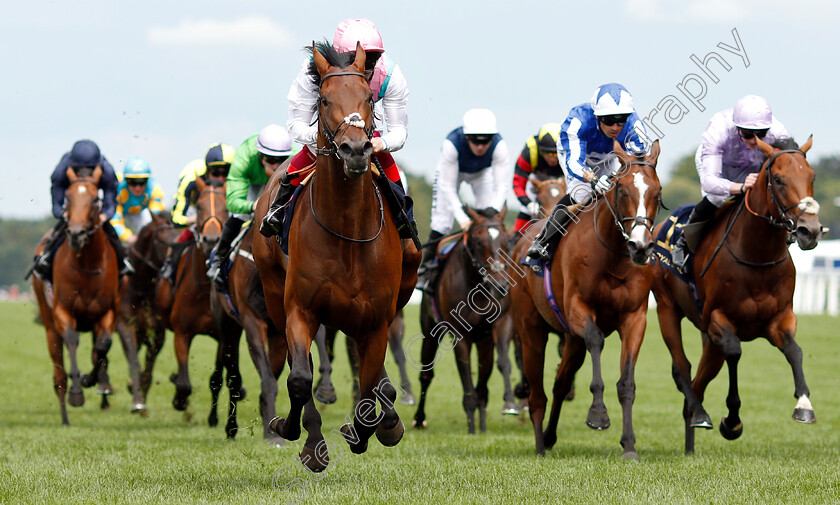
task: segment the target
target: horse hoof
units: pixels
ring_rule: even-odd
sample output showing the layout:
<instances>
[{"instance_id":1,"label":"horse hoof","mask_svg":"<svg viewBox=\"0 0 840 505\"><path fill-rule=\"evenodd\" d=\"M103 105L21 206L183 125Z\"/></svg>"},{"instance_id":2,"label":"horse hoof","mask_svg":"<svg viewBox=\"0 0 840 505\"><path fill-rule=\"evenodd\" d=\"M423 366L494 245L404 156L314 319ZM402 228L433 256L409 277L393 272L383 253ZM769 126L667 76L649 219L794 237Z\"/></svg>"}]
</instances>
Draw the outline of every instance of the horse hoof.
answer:
<instances>
[{"instance_id":1,"label":"horse hoof","mask_svg":"<svg viewBox=\"0 0 840 505\"><path fill-rule=\"evenodd\" d=\"M734 440L738 439L742 435L743 427L741 423L739 423L735 426L730 428L726 423L726 419L727 418L723 417L719 425L719 430L723 437L728 440Z\"/></svg>"},{"instance_id":2,"label":"horse hoof","mask_svg":"<svg viewBox=\"0 0 840 505\"><path fill-rule=\"evenodd\" d=\"M96 393L100 395L111 395L113 394L113 390L108 386L101 385L97 388Z\"/></svg>"},{"instance_id":3,"label":"horse hoof","mask_svg":"<svg viewBox=\"0 0 840 505\"><path fill-rule=\"evenodd\" d=\"M503 406L502 411L502 415L518 415L520 414L520 410L516 407L516 405L511 402L508 402Z\"/></svg>"},{"instance_id":4,"label":"horse hoof","mask_svg":"<svg viewBox=\"0 0 840 505\"><path fill-rule=\"evenodd\" d=\"M174 384L178 383L177 382L177 374L173 373L172 373L169 378L170 382L171 382Z\"/></svg>"},{"instance_id":5,"label":"horse hoof","mask_svg":"<svg viewBox=\"0 0 840 505\"><path fill-rule=\"evenodd\" d=\"M138 414L142 416L142 417L146 417L148 416L147 412L147 408L145 404L141 403L137 403L132 406L131 413L134 414Z\"/></svg>"},{"instance_id":6,"label":"horse hoof","mask_svg":"<svg viewBox=\"0 0 840 505\"><path fill-rule=\"evenodd\" d=\"M208 417L208 426L211 427L216 427L218 424L218 417L217 413L213 412L211 412L211 413Z\"/></svg>"},{"instance_id":7,"label":"horse hoof","mask_svg":"<svg viewBox=\"0 0 840 505\"><path fill-rule=\"evenodd\" d=\"M349 423L341 426L340 430L345 439L348 443L351 449L354 454L361 454L366 452L368 444L367 440L362 441L353 427ZM356 443L351 442L351 440L356 440L360 440Z\"/></svg>"},{"instance_id":8,"label":"horse hoof","mask_svg":"<svg viewBox=\"0 0 840 505\"><path fill-rule=\"evenodd\" d=\"M421 422L419 424L417 420L416 420L412 422L411 427L414 429L426 429L428 426L427 422L424 420Z\"/></svg>"},{"instance_id":9,"label":"horse hoof","mask_svg":"<svg viewBox=\"0 0 840 505\"><path fill-rule=\"evenodd\" d=\"M268 444L273 447L278 448L285 446L285 440L281 437L275 433L270 432L265 434L265 439Z\"/></svg>"},{"instance_id":10,"label":"horse hoof","mask_svg":"<svg viewBox=\"0 0 840 505\"><path fill-rule=\"evenodd\" d=\"M285 419L280 417L274 417L269 423L269 429L273 431L278 435L287 440L297 440L300 436L300 431L299 427L296 433L290 432L287 428L284 433L284 427L287 424Z\"/></svg>"},{"instance_id":11,"label":"horse hoof","mask_svg":"<svg viewBox=\"0 0 840 505\"><path fill-rule=\"evenodd\" d=\"M705 411L699 412L693 415L689 424L689 427L696 428L712 429L713 425L711 420L707 413Z\"/></svg>"},{"instance_id":12,"label":"horse hoof","mask_svg":"<svg viewBox=\"0 0 840 505\"><path fill-rule=\"evenodd\" d=\"M326 459L326 461L322 461L320 456L316 454L316 451L305 445L299 455L301 461L306 468L315 473L323 472L327 467L329 463L329 457L326 451L326 447L325 444L321 456Z\"/></svg>"},{"instance_id":13,"label":"horse hoof","mask_svg":"<svg viewBox=\"0 0 840 505\"><path fill-rule=\"evenodd\" d=\"M388 429L384 428L383 422L379 424L375 432L376 437L383 446L390 447L396 446L402 438L405 432L405 427L401 420L398 420L397 424L392 428Z\"/></svg>"},{"instance_id":14,"label":"horse hoof","mask_svg":"<svg viewBox=\"0 0 840 505\"><path fill-rule=\"evenodd\" d=\"M400 400L402 404L406 405L411 406L415 405L415 400L414 396L410 393L406 393Z\"/></svg>"},{"instance_id":15,"label":"horse hoof","mask_svg":"<svg viewBox=\"0 0 840 505\"><path fill-rule=\"evenodd\" d=\"M231 400L235 402L239 402L245 400L247 396L247 389L243 386L241 386L237 395L234 396Z\"/></svg>"},{"instance_id":16,"label":"horse hoof","mask_svg":"<svg viewBox=\"0 0 840 505\"><path fill-rule=\"evenodd\" d=\"M229 423L226 427L225 432L226 430L226 435L228 439L234 439L238 432L238 424L234 423Z\"/></svg>"},{"instance_id":17,"label":"horse hoof","mask_svg":"<svg viewBox=\"0 0 840 505\"><path fill-rule=\"evenodd\" d=\"M640 461L640 457L638 455L635 451L627 451L629 452L624 452L622 455L622 460L626 460L631 461L638 462Z\"/></svg>"},{"instance_id":18,"label":"horse hoof","mask_svg":"<svg viewBox=\"0 0 840 505\"><path fill-rule=\"evenodd\" d=\"M75 407L79 407L85 404L85 400L83 392L80 391L76 393L70 392L68 396L68 402L71 406Z\"/></svg>"},{"instance_id":19,"label":"horse hoof","mask_svg":"<svg viewBox=\"0 0 840 505\"><path fill-rule=\"evenodd\" d=\"M798 422L808 424L812 424L816 422L815 413L813 409L796 408L793 414L792 419Z\"/></svg>"},{"instance_id":20,"label":"horse hoof","mask_svg":"<svg viewBox=\"0 0 840 505\"><path fill-rule=\"evenodd\" d=\"M594 413L590 411L587 417L586 421L586 425L590 428L597 431L602 431L608 429L610 426L610 420L606 412L600 413Z\"/></svg>"},{"instance_id":21,"label":"horse hoof","mask_svg":"<svg viewBox=\"0 0 840 505\"><path fill-rule=\"evenodd\" d=\"M319 386L315 389L313 393L313 397L319 402L323 404L334 404L337 400L337 396L334 387L327 387L319 384Z\"/></svg>"},{"instance_id":22,"label":"horse hoof","mask_svg":"<svg viewBox=\"0 0 840 505\"><path fill-rule=\"evenodd\" d=\"M94 386L97 382L94 376L89 374L83 374L80 379L80 383L82 387L87 388Z\"/></svg>"},{"instance_id":23,"label":"horse hoof","mask_svg":"<svg viewBox=\"0 0 840 505\"><path fill-rule=\"evenodd\" d=\"M543 445L545 449L552 449L556 443L557 439L556 433L552 433L544 432L543 435Z\"/></svg>"}]
</instances>

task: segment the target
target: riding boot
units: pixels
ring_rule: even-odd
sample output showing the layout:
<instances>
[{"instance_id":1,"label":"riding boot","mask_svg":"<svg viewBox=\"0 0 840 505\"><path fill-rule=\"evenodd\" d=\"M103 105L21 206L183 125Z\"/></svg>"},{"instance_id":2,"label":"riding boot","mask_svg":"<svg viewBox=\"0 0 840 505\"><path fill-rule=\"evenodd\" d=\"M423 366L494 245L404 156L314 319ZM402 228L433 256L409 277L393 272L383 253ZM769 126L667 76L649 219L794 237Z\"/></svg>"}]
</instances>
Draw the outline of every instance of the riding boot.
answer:
<instances>
[{"instance_id":1,"label":"riding boot","mask_svg":"<svg viewBox=\"0 0 840 505\"><path fill-rule=\"evenodd\" d=\"M117 263L119 266L119 274L120 276L133 274L135 270L129 259L125 249L110 221L106 221L102 226L102 229L107 237L111 245L114 249L117 257Z\"/></svg>"},{"instance_id":2,"label":"riding boot","mask_svg":"<svg viewBox=\"0 0 840 505\"><path fill-rule=\"evenodd\" d=\"M230 217L225 223L222 231L220 240L213 249L207 262L208 269L207 276L215 281L218 285L220 282L221 265L226 261L231 249L231 245L233 241L239 233L244 221L234 217Z\"/></svg>"},{"instance_id":3,"label":"riding boot","mask_svg":"<svg viewBox=\"0 0 840 505\"><path fill-rule=\"evenodd\" d=\"M66 222L60 219L54 227L50 235L45 239L44 248L41 254L35 257L34 265L30 271L36 271L41 279L50 280L52 271L52 262L56 251L62 240L66 226Z\"/></svg>"},{"instance_id":4,"label":"riding boot","mask_svg":"<svg viewBox=\"0 0 840 505\"><path fill-rule=\"evenodd\" d=\"M444 234L432 230L426 243L424 244L421 264L418 270L418 279L416 284L416 288L428 293L432 292L434 278L434 274L437 269L437 264L435 263L437 247Z\"/></svg>"},{"instance_id":5,"label":"riding boot","mask_svg":"<svg viewBox=\"0 0 840 505\"><path fill-rule=\"evenodd\" d=\"M555 205L549 218L545 223L539 234L529 248L527 252L527 256L533 259L540 259L548 261L554 248L559 240L559 236L565 235L566 232L565 227L571 219L571 215L566 208L574 203L572 199L571 195L567 194Z\"/></svg>"},{"instance_id":6,"label":"riding boot","mask_svg":"<svg viewBox=\"0 0 840 505\"><path fill-rule=\"evenodd\" d=\"M268 211L262 220L259 231L264 237L271 237L279 235L282 231L283 223L287 205L293 193L295 188L290 181L290 177L288 173L284 173L279 180L279 188L271 205Z\"/></svg>"},{"instance_id":7,"label":"riding boot","mask_svg":"<svg viewBox=\"0 0 840 505\"><path fill-rule=\"evenodd\" d=\"M704 197L693 209L688 220L683 226L683 230L690 225L707 222L713 217L717 207ZM685 232L683 232L675 244L672 253L672 264L676 267L680 269L684 268L688 258L690 250L686 237ZM701 235L704 230L701 228Z\"/></svg>"},{"instance_id":8,"label":"riding boot","mask_svg":"<svg viewBox=\"0 0 840 505\"><path fill-rule=\"evenodd\" d=\"M180 258L183 252L190 243L191 242L177 242L172 244L168 253L162 265L160 274L162 278L166 280L173 286L176 284L176 280L177 266Z\"/></svg>"}]
</instances>

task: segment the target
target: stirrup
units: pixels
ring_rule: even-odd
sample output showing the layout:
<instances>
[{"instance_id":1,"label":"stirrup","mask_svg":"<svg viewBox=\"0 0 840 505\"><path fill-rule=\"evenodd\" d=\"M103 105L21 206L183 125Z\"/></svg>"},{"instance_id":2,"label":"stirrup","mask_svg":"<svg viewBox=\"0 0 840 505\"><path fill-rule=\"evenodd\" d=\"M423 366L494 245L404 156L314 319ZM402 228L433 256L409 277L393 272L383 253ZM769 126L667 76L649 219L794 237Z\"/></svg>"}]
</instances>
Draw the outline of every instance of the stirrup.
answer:
<instances>
[{"instance_id":1,"label":"stirrup","mask_svg":"<svg viewBox=\"0 0 840 505\"><path fill-rule=\"evenodd\" d=\"M280 206L269 210L269 211L263 218L260 224L259 232L264 236L269 238L281 234L283 222L282 219L282 214L284 210L284 206Z\"/></svg>"},{"instance_id":2,"label":"stirrup","mask_svg":"<svg viewBox=\"0 0 840 505\"><path fill-rule=\"evenodd\" d=\"M119 275L121 276L126 275L130 275L135 273L135 269L129 258L125 257L119 270Z\"/></svg>"},{"instance_id":3,"label":"stirrup","mask_svg":"<svg viewBox=\"0 0 840 505\"><path fill-rule=\"evenodd\" d=\"M538 241L534 241L529 248L526 254L528 257L537 260L548 260L550 255L547 247Z\"/></svg>"}]
</instances>

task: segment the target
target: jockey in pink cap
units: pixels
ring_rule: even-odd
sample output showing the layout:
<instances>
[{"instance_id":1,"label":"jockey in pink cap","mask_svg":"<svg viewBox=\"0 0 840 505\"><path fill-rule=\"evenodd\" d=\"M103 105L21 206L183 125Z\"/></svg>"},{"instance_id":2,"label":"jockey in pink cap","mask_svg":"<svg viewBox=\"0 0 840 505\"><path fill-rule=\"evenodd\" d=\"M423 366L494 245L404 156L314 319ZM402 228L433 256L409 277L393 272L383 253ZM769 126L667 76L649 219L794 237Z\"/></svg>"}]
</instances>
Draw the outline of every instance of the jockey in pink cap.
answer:
<instances>
[{"instance_id":1,"label":"jockey in pink cap","mask_svg":"<svg viewBox=\"0 0 840 505\"><path fill-rule=\"evenodd\" d=\"M358 41L366 53L365 74L369 81L375 104L375 117L382 118L387 126L387 133L383 134L382 123L378 124L372 141L374 154L389 180L399 184L399 169L390 153L402 148L406 140L408 119L406 111L407 98L409 93L406 80L399 66L385 55L381 35L373 22L367 19L345 19L338 24L333 40L333 47L340 52L354 52ZM316 159L314 152L317 141L318 129L317 122L313 121L319 90L310 75L311 56L305 60L288 93L289 109L287 128L293 139L305 146L292 160L286 172L280 179L280 189L262 222L260 230L265 236L273 236L280 232L286 204L300 181L299 172L313 165Z\"/></svg>"}]
</instances>

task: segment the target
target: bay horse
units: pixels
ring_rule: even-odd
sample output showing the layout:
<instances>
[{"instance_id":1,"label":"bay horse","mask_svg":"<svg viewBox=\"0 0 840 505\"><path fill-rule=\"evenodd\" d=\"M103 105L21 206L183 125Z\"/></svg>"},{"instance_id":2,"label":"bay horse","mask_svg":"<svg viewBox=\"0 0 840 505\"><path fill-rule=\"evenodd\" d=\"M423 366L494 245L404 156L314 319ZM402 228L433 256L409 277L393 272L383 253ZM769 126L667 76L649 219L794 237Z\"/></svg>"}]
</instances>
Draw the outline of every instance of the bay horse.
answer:
<instances>
[{"instance_id":1,"label":"bay horse","mask_svg":"<svg viewBox=\"0 0 840 505\"><path fill-rule=\"evenodd\" d=\"M183 410L187 408L192 390L188 365L189 351L193 338L198 334L208 335L218 342L229 332L241 332L241 328L233 321L225 321L222 326L217 326L210 307L211 280L206 275L206 260L211 250L220 239L222 230L227 217L225 185L216 181L206 182L200 177L195 180L197 192L195 238L178 259L176 273L176 282L173 287L167 282L159 282L157 295L164 321L174 334L173 340L178 367L178 372L170 377L176 388L172 406L177 410ZM238 348L229 348L230 356L218 352L214 370L210 379L212 402L207 424L214 426L218 425L217 403L224 377L224 368L228 371L227 385L230 391L232 405L244 398L238 366ZM232 424L225 427L227 436L232 438L236 434L237 426ZM164 300L173 300L168 305Z\"/></svg>"},{"instance_id":2,"label":"bay horse","mask_svg":"<svg viewBox=\"0 0 840 505\"><path fill-rule=\"evenodd\" d=\"M286 418L272 420L273 429L287 441L300 438L301 420L309 435L300 454L301 461L312 471L323 471L330 461L320 428L321 420L312 397L313 370L309 347L320 324L338 329L354 339L359 349L361 400L356 409L353 422L340 428L353 453L364 453L373 433L384 446L397 445L405 430L394 407L396 390L388 381L383 365L388 339L388 329L398 309L406 304L414 290L421 253L409 241L404 249L391 213L372 177L370 168L374 125L372 92L364 73L365 52L358 43L355 53L339 54L327 42L312 45L313 62L309 74L319 89L317 108L318 136L315 175L302 187L291 223L288 256L284 254L275 238L255 237L254 253L272 322L286 334L291 370L287 382L291 406ZM275 173L255 208L255 220L262 219L278 188L279 171ZM381 401L382 412L374 417L376 397Z\"/></svg>"},{"instance_id":3,"label":"bay horse","mask_svg":"<svg viewBox=\"0 0 840 505\"><path fill-rule=\"evenodd\" d=\"M594 398L585 423L592 429L603 430L609 428L609 419L603 399L604 384L601 375L601 354L606 336L617 330L621 339L620 379L617 383L618 396L623 410L622 458L638 460L632 423L632 407L635 397L634 368L644 336L649 293L653 274L650 259L653 251L652 228L660 202L661 187L656 171L659 143L655 140L649 154L629 155L616 143L614 151L621 163L609 191L599 196L573 218L557 248L548 269L543 268L556 299L557 313L553 310L547 297L544 279L529 271L511 290L511 305L517 330L522 338L525 371L530 388L529 407L535 436L536 452L541 455L557 441L556 429L563 400L571 389L575 374L582 364L588 350L592 360L592 380L589 386ZM543 431L546 397L543 384L543 371L548 332L564 333L562 356L553 387L553 401L547 428ZM513 258L518 261L524 257L529 244L525 240L518 242Z\"/></svg>"},{"instance_id":4,"label":"bay horse","mask_svg":"<svg viewBox=\"0 0 840 505\"><path fill-rule=\"evenodd\" d=\"M720 420L719 430L725 439L734 440L742 434L743 428L739 413L741 403L738 391L737 367L741 354L741 343L763 337L783 352L793 371L795 406L793 419L804 424L816 421L802 367L803 354L795 339L797 320L791 308L795 282L795 267L788 251L789 238L794 238L802 250L816 248L822 229L818 215L819 205L813 197L815 174L804 156L813 144L810 139L800 148L790 139L783 139L771 146L758 139L758 146L767 158L760 169L757 181L738 202L723 207L694 253L694 260L697 301L686 283L680 280L660 262L656 262L653 290L657 303L657 312L663 337L672 357L672 373L678 390L684 393L685 453L694 453L694 427L712 428L711 420L702 405L705 389L726 362L729 373L729 388L726 400L728 414ZM695 377L691 380L691 366L683 348L680 320L688 318L702 333L702 354Z\"/></svg>"},{"instance_id":5,"label":"bay horse","mask_svg":"<svg viewBox=\"0 0 840 505\"><path fill-rule=\"evenodd\" d=\"M129 342L134 342L135 355L129 358L129 362L138 361L137 355L142 347L146 347L145 365L141 371L132 369L129 389L137 396L133 411L146 412L146 398L152 382L152 372L158 355L164 344L166 327L162 319L155 301L155 294L160 270L165 259L167 250L175 241L179 232L169 221L168 212L161 215L152 213L152 220L137 233L137 238L128 251L136 272L132 275L124 277L121 282L121 302L116 327L127 356L132 348Z\"/></svg>"},{"instance_id":6,"label":"bay horse","mask_svg":"<svg viewBox=\"0 0 840 505\"><path fill-rule=\"evenodd\" d=\"M67 346L70 362L71 383L68 400L71 406L77 407L84 404L83 386L90 387L99 383L103 409L108 407L107 394L112 393L107 374L107 356L120 302L117 256L103 230L100 215L102 203L98 195L98 182L103 170L98 167L91 172L87 170L78 173L69 168L67 172L70 183L66 193L65 213L67 238L55 252L51 290L48 281L33 276L33 290L37 297L40 313L46 332L48 349L53 363L53 380L61 411L62 424L69 425L65 401L67 390L67 374L64 363L63 345ZM79 342L79 332L93 332L93 369L90 374L80 375L76 355Z\"/></svg>"},{"instance_id":7,"label":"bay horse","mask_svg":"<svg viewBox=\"0 0 840 505\"><path fill-rule=\"evenodd\" d=\"M262 286L252 253L255 226L251 224L234 250L228 281L227 293L220 292L214 284L210 302L213 316L218 327L228 326L231 320L244 329L250 355L261 381L261 392L259 400L259 408L263 423L263 436L271 445L283 445L283 439L269 428L269 423L275 416L276 408L275 404L278 390L277 381L285 365L287 354L287 346L285 338L275 327L267 313ZM241 331L232 331L225 334L221 342L220 354L238 359ZM236 425L236 409L233 405L229 412L228 426Z\"/></svg>"},{"instance_id":8,"label":"bay horse","mask_svg":"<svg viewBox=\"0 0 840 505\"><path fill-rule=\"evenodd\" d=\"M478 409L480 432L486 432L486 408L488 400L487 384L492 371L494 343L499 340L498 334L508 307L506 295L510 281L506 273L505 258L509 239L503 220L507 209L498 212L491 208L480 211L464 207L472 222L467 230L457 235L456 244L448 255L435 281L433 295L425 292L421 301L420 320L422 335L420 384L421 390L413 425L416 429L426 427L425 405L428 389L434 376L434 368L444 335L451 334L453 344L447 348L454 349L456 364L463 389L462 403L467 419L468 434L475 434L475 414ZM474 344L477 352L478 371L476 383L472 381L470 353Z\"/></svg>"}]
</instances>

